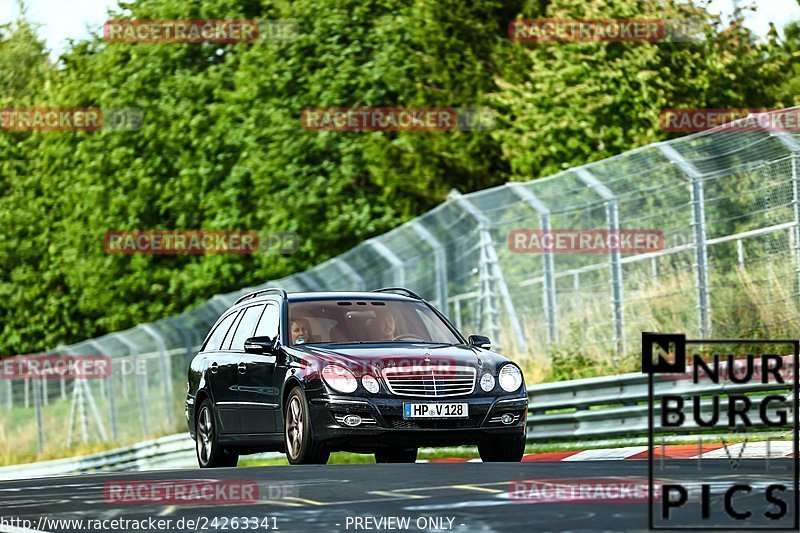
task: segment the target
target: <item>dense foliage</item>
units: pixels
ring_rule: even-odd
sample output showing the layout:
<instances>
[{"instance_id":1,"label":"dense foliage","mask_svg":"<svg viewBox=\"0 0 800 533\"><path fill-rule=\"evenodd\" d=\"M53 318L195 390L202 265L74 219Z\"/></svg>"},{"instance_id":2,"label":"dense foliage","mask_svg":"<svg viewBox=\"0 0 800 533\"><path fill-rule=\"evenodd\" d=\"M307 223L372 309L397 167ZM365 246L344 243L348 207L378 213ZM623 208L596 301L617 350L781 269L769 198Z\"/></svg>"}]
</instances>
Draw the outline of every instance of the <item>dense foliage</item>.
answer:
<instances>
[{"instance_id":1,"label":"dense foliage","mask_svg":"<svg viewBox=\"0 0 800 533\"><path fill-rule=\"evenodd\" d=\"M296 40L225 44L148 44L106 43L100 38L74 44L54 65L34 28L24 20L0 28L0 107L136 107L144 110L144 126L136 132L0 132L0 353L18 353L44 349L176 313L211 296L308 268L438 204L453 187L465 192L516 180L530 179L669 137L658 126L659 111L666 107L782 107L798 103L800 31L793 26L782 41L775 34L759 42L741 25L725 25L698 8L669 0L456 1L380 0L138 0L121 4L113 18L158 19L296 19L301 33ZM707 37L699 43L514 43L507 36L508 21L516 17L689 17L702 19ZM104 254L103 235L108 230L199 229L297 231L301 244L296 254L265 253L252 256L129 256ZM497 127L489 131L411 132L316 132L300 128L299 116L306 107L490 107L500 112Z\"/></svg>"}]
</instances>

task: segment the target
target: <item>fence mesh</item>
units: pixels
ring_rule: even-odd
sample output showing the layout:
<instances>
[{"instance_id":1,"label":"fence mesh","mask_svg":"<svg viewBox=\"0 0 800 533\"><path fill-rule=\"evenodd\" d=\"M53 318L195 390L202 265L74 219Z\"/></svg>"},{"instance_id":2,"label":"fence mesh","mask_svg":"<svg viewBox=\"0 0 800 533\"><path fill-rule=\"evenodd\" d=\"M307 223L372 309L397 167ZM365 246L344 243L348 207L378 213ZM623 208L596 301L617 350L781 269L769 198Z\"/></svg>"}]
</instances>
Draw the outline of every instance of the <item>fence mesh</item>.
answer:
<instances>
[{"instance_id":1,"label":"fence mesh","mask_svg":"<svg viewBox=\"0 0 800 533\"><path fill-rule=\"evenodd\" d=\"M185 430L184 403L187 364L219 315L244 293L273 285L291 292L313 290L367 290L398 284L416 291L442 309L463 332L489 334L497 348L523 362L528 371L546 367L556 353L576 352L588 362L609 358L611 369L624 369L639 357L641 331L677 331L698 339L709 336L735 338L795 337L800 321L798 302L800 282L800 137L791 133L711 131L649 146L549 177L463 195L453 192L445 203L417 218L305 272L215 297L183 314L53 350L50 354L103 355L111 359L112 371L107 379L0 379L0 462L56 457ZM509 233L517 229L542 230L551 229L656 229L664 233L664 250L648 254L576 253L514 253L508 244Z\"/></svg>"}]
</instances>

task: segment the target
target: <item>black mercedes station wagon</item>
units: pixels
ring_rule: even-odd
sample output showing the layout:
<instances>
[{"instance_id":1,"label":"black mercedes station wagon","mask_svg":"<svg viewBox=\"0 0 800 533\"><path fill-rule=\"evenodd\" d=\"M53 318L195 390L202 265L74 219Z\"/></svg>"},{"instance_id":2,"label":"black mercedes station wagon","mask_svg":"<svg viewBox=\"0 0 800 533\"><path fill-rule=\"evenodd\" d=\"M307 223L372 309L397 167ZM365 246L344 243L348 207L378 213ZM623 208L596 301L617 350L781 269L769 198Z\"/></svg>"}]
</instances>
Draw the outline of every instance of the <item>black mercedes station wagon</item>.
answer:
<instances>
[{"instance_id":1,"label":"black mercedes station wagon","mask_svg":"<svg viewBox=\"0 0 800 533\"><path fill-rule=\"evenodd\" d=\"M419 446L477 445L482 461L520 461L524 453L527 398L522 372L512 361L490 350L490 339L473 334L467 341L441 313L413 292L398 287L369 292L287 294L283 289L265 289L244 296L220 317L190 365L185 413L200 467L236 466L239 455L267 451L282 451L292 464L325 464L332 450L374 454L377 462L415 462Z\"/></svg>"}]
</instances>

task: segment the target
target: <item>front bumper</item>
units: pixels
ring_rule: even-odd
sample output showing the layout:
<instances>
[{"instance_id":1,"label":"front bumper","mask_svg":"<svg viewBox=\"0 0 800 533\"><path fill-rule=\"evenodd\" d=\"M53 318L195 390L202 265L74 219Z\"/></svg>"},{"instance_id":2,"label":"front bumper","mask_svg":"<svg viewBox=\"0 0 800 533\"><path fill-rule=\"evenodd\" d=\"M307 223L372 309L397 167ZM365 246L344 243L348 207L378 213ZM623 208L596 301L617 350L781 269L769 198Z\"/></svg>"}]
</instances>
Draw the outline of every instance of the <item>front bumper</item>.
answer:
<instances>
[{"instance_id":1,"label":"front bumper","mask_svg":"<svg viewBox=\"0 0 800 533\"><path fill-rule=\"evenodd\" d=\"M371 398L328 395L310 400L310 413L315 438L335 450L350 451L363 451L383 447L407 447L473 445L503 436L517 436L525 433L527 397L517 394L498 397L487 396L410 398L406 397L379 397ZM423 403L464 402L468 404L468 417L456 419L422 419L404 420L403 415L404 402ZM362 423L354 427L347 426L343 421L345 415L357 415L362 418ZM500 418L505 413L511 414L513 422L504 424Z\"/></svg>"}]
</instances>

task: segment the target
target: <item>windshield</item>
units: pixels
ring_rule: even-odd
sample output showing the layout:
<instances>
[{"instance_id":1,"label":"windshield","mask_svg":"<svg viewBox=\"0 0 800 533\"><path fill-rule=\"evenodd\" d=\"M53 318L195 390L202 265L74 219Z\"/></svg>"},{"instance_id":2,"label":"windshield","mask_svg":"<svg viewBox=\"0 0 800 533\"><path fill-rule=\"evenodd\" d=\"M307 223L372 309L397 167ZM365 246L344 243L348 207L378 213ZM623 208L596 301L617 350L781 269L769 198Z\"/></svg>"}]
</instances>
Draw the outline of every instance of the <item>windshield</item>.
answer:
<instances>
[{"instance_id":1,"label":"windshield","mask_svg":"<svg viewBox=\"0 0 800 533\"><path fill-rule=\"evenodd\" d=\"M370 299L322 299L289 303L289 324L290 344L328 343L419 342L442 344L457 344L461 342L446 324L424 302Z\"/></svg>"}]
</instances>

